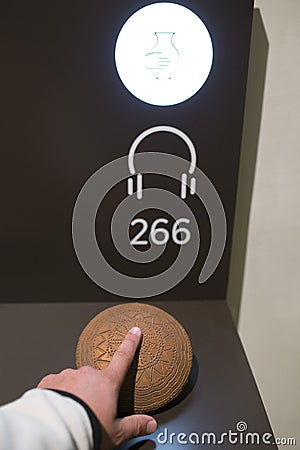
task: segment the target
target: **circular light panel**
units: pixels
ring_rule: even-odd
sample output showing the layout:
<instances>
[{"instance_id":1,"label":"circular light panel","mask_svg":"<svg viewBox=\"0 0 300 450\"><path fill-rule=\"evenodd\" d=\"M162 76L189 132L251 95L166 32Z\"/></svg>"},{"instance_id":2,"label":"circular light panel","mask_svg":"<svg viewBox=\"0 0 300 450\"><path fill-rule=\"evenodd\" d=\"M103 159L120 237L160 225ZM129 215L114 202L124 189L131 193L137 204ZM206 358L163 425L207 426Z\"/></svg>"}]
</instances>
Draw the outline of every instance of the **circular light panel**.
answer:
<instances>
[{"instance_id":1,"label":"circular light panel","mask_svg":"<svg viewBox=\"0 0 300 450\"><path fill-rule=\"evenodd\" d=\"M116 67L121 80L127 89L137 98L152 105L167 106L178 104L188 99L198 92L207 79L211 69L213 58L213 47L210 35L206 27L200 18L188 8L172 3L154 3L142 8L133 14L126 22L119 33L115 48L115 57Z\"/></svg>"}]
</instances>

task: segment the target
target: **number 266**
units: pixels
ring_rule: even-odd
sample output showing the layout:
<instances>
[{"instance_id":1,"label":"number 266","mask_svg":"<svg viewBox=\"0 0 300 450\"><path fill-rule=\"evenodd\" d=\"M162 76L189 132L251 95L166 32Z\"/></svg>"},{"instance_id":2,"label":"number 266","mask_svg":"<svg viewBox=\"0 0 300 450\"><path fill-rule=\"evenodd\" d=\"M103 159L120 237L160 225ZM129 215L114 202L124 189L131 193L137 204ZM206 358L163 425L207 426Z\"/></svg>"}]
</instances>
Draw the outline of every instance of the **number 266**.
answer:
<instances>
[{"instance_id":1,"label":"number 266","mask_svg":"<svg viewBox=\"0 0 300 450\"><path fill-rule=\"evenodd\" d=\"M174 222L171 233L167 229L160 226L162 224L167 225L169 222L169 220L164 218L157 218L152 224L150 230L149 236L149 240L155 245L166 245L171 238L174 243L178 245L185 245L190 241L191 237L191 233L189 229L180 224L189 224L190 220L186 218L180 218ZM149 241L142 238L149 228L149 224L146 219L141 218L133 219L130 225L134 226L140 223L142 227L130 241L131 245L148 245Z\"/></svg>"}]
</instances>

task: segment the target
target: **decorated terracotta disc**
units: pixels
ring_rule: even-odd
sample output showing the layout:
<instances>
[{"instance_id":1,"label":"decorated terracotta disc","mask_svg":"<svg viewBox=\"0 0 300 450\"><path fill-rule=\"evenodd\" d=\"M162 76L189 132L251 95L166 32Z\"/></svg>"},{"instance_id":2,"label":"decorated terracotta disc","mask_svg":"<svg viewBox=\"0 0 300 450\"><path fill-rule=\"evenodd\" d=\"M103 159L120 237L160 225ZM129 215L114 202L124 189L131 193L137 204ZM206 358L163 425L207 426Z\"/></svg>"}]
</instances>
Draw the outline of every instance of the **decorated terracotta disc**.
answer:
<instances>
[{"instance_id":1,"label":"decorated terracotta disc","mask_svg":"<svg viewBox=\"0 0 300 450\"><path fill-rule=\"evenodd\" d=\"M133 412L140 413L155 410L165 405L175 398L182 390L186 384L192 367L192 347L187 333L175 318L161 309L147 304L137 303L128 303L114 306L103 311L94 317L83 330L78 342L76 352L76 364L78 368L84 365L90 365L101 370L107 367L114 353L123 340L128 331L135 326L140 327L143 335L142 342L131 367L128 372L121 390L119 402L119 411L124 414Z\"/></svg>"}]
</instances>

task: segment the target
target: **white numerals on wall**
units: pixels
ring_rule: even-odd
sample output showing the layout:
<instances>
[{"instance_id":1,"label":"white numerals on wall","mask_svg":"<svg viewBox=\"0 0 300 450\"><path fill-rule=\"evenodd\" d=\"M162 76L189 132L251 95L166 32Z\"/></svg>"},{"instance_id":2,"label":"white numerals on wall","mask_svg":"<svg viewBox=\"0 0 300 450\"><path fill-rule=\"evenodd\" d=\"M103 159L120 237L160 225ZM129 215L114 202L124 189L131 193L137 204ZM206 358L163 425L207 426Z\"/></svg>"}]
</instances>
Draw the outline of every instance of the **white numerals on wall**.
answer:
<instances>
[{"instance_id":1,"label":"white numerals on wall","mask_svg":"<svg viewBox=\"0 0 300 450\"><path fill-rule=\"evenodd\" d=\"M153 221L151 228L149 223L145 219L141 218L133 219L130 225L133 226L140 224L141 228L136 234L130 241L131 245L148 245L150 240L152 244L157 245L164 245L168 243L170 239L177 245L184 245L188 243L191 238L191 234L190 230L180 224L189 224L190 220L186 218L180 218L174 222L171 232L165 227L162 225L168 225L169 220L164 218L159 218ZM149 240L143 238L146 233L150 227Z\"/></svg>"}]
</instances>

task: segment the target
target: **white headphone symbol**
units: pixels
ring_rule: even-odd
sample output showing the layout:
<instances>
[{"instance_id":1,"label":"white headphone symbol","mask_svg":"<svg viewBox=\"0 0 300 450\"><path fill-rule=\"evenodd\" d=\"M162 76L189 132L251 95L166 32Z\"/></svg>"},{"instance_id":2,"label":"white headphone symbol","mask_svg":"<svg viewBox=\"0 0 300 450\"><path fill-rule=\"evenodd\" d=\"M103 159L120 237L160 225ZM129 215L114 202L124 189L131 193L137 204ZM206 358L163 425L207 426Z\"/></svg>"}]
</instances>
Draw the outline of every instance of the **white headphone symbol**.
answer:
<instances>
[{"instance_id":1,"label":"white headphone symbol","mask_svg":"<svg viewBox=\"0 0 300 450\"><path fill-rule=\"evenodd\" d=\"M175 127L169 126L156 126L142 132L134 141L132 144L128 154L128 165L129 171L132 176L137 175L137 199L141 199L143 191L143 183L142 174L136 172L134 162L134 158L136 150L140 143L147 137L152 134L159 132L168 132L176 135L180 137L186 144L189 150L190 154L190 165L188 173L192 175L196 167L196 158L197 160L196 151L194 145L190 138L183 132ZM188 174L186 173L182 173L181 178L181 198L185 199L187 194L188 178ZM189 186L191 195L194 195L196 190L196 178L191 176ZM133 178L128 178L127 189L128 195L133 195Z\"/></svg>"}]
</instances>

